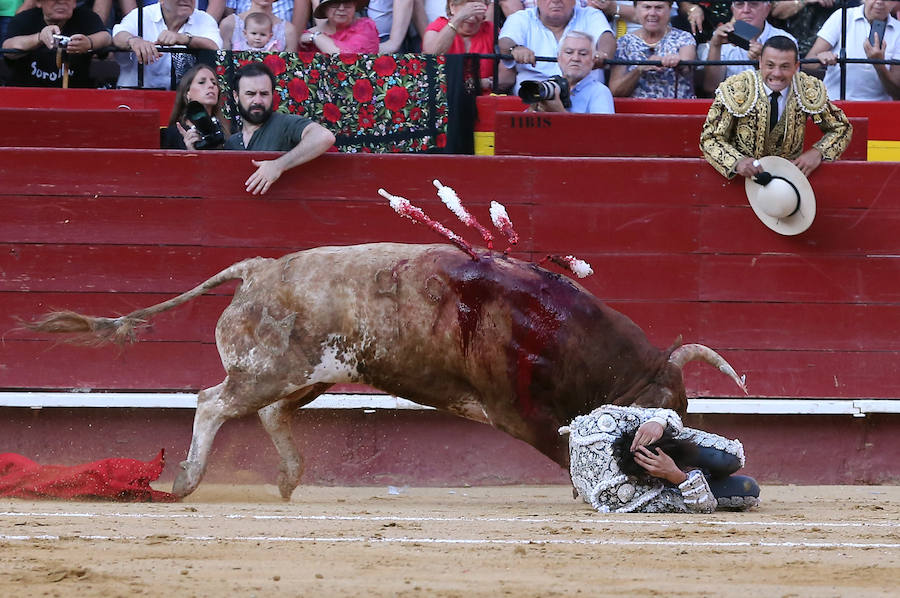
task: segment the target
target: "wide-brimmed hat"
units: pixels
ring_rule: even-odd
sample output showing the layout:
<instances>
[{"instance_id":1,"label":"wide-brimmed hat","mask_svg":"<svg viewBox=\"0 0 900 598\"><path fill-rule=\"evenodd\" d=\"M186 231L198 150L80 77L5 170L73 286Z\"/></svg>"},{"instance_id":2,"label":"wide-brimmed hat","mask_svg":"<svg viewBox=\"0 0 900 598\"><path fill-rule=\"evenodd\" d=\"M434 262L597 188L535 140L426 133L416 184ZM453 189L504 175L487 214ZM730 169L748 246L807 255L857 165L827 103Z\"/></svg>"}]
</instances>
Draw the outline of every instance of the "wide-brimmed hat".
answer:
<instances>
[{"instance_id":1,"label":"wide-brimmed hat","mask_svg":"<svg viewBox=\"0 0 900 598\"><path fill-rule=\"evenodd\" d=\"M809 181L799 168L788 160L775 156L767 156L759 159L760 164L764 172L751 178L746 178L745 187L751 207L762 222L771 229L783 235L797 235L808 229L814 220L816 211L815 195Z\"/></svg>"},{"instance_id":2,"label":"wide-brimmed hat","mask_svg":"<svg viewBox=\"0 0 900 598\"><path fill-rule=\"evenodd\" d=\"M326 19L325 8L331 5L344 0L321 0L321 1L314 11L313 16L318 19ZM357 13L367 6L370 0L355 0L356 9Z\"/></svg>"}]
</instances>

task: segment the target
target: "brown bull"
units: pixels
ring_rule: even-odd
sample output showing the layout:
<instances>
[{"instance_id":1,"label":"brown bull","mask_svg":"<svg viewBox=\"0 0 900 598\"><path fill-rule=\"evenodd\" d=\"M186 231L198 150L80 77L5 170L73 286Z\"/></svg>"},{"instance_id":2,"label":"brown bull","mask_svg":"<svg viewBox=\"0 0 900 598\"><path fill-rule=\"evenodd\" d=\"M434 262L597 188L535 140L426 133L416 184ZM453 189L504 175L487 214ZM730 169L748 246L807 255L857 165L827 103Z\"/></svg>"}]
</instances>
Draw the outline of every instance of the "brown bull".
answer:
<instances>
[{"instance_id":1,"label":"brown bull","mask_svg":"<svg viewBox=\"0 0 900 598\"><path fill-rule=\"evenodd\" d=\"M477 260L449 245L372 244L311 249L275 259L254 258L231 266L192 290L170 300L119 318L94 318L68 312L50 314L30 327L47 332L86 332L105 340L123 340L151 316L182 304L231 279L243 280L217 324L216 341L227 376L219 385L200 391L189 453L172 489L179 497L191 493L201 481L216 431L227 420L257 411L281 458L279 489L286 500L300 481L303 462L291 435L289 419L293 409L311 401L335 383L363 383L404 398L491 425L530 444L565 468L568 460L567 443L556 433L559 427L605 403L665 407L684 414L687 404L681 369L688 360L700 358L718 367L744 388L733 369L712 350L697 344L663 352L650 344L639 327L568 278L493 251L477 251Z\"/></svg>"}]
</instances>

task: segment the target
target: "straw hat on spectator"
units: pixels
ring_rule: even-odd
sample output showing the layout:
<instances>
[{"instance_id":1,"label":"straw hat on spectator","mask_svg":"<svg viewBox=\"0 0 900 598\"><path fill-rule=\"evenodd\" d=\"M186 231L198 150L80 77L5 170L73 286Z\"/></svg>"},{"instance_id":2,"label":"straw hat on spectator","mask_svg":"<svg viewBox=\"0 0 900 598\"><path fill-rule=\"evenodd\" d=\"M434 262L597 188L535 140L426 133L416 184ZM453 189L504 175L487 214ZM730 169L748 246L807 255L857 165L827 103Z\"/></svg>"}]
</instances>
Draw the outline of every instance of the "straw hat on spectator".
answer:
<instances>
[{"instance_id":1,"label":"straw hat on spectator","mask_svg":"<svg viewBox=\"0 0 900 598\"><path fill-rule=\"evenodd\" d=\"M344 0L322 0L316 8L313 14L314 18L319 19L325 19L326 17L325 9L329 6ZM355 0L356 12L360 12L364 8L368 6L369 0Z\"/></svg>"},{"instance_id":2,"label":"straw hat on spectator","mask_svg":"<svg viewBox=\"0 0 900 598\"><path fill-rule=\"evenodd\" d=\"M751 207L762 222L771 229L783 235L797 235L808 229L815 218L816 208L814 192L808 180L799 168L788 160L775 156L766 156L758 160L765 172L746 179L745 188Z\"/></svg>"}]
</instances>

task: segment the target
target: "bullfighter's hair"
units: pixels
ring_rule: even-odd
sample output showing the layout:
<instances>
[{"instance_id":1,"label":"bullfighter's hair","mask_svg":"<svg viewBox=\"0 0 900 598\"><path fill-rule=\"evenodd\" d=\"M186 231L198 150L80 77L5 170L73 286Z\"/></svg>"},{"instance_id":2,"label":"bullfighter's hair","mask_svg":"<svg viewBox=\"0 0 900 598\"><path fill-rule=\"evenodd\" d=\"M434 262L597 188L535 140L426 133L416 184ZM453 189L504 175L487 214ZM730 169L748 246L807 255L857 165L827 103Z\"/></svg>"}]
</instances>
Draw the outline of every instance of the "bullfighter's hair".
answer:
<instances>
[{"instance_id":1,"label":"bullfighter's hair","mask_svg":"<svg viewBox=\"0 0 900 598\"><path fill-rule=\"evenodd\" d=\"M695 466L697 462L698 449L696 444L687 440L676 439L668 429L659 440L646 447L655 452L659 448L667 455L682 469L689 469ZM636 431L637 430L624 434L614 441L612 448L614 458L620 470L624 474L634 478L643 483L648 483L656 479L635 461L631 448Z\"/></svg>"}]
</instances>

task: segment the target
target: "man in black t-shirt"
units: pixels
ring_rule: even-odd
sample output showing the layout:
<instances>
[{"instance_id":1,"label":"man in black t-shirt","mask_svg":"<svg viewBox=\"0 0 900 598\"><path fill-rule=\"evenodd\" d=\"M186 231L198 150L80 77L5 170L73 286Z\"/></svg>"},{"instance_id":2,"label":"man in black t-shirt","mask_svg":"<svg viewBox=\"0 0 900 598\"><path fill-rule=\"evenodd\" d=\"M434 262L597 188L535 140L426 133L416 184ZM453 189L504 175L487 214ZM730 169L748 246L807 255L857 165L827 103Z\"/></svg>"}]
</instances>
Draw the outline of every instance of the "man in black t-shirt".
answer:
<instances>
[{"instance_id":1,"label":"man in black t-shirt","mask_svg":"<svg viewBox=\"0 0 900 598\"><path fill-rule=\"evenodd\" d=\"M23 50L23 53L11 53L5 55L13 74L11 82L15 85L28 86L61 87L63 82L62 69L57 66L57 46L59 42L53 37L61 35L69 38L65 50L68 59L69 87L90 87L89 70L90 52L110 46L111 36L104 28L102 20L88 8L76 8L76 0L36 0L37 7L21 12L11 19L8 26L7 37L2 48Z\"/></svg>"}]
</instances>

